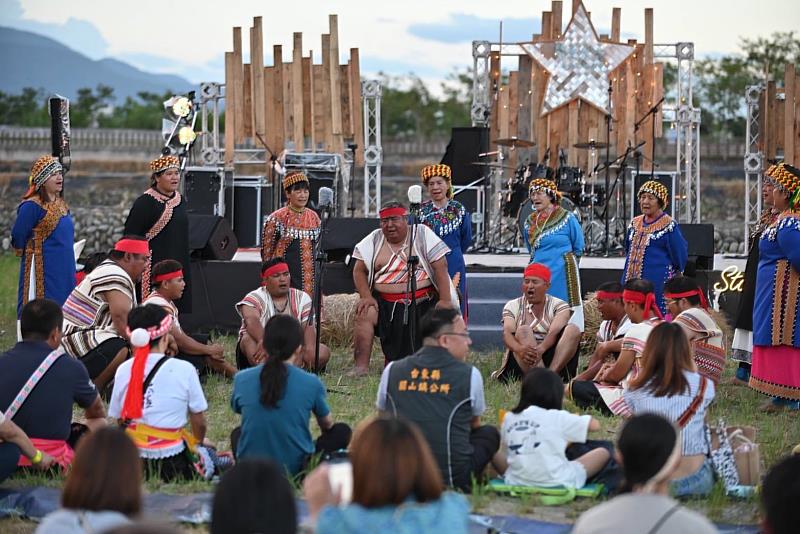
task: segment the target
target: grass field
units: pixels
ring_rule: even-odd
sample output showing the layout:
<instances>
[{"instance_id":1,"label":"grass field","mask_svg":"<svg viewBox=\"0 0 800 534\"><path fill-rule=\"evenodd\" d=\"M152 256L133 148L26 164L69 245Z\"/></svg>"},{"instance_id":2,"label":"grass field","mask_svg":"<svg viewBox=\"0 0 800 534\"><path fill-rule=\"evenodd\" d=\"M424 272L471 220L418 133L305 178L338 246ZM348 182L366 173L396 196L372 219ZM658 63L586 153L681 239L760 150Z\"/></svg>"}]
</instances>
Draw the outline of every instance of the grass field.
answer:
<instances>
[{"instance_id":1,"label":"grass field","mask_svg":"<svg viewBox=\"0 0 800 534\"><path fill-rule=\"evenodd\" d=\"M764 467L771 465L800 441L800 420L797 414L787 413L764 415L757 410L765 398L746 387L723 384L718 388L716 401L710 412L710 419L715 422L720 417L730 424L756 426ZM348 377L345 372L350 369L352 356L349 349L336 348L327 372L323 377L329 390L329 401L335 420L354 425L363 418L373 414L382 358L373 356L371 376L359 379ZM528 515L539 519L560 522L571 522L584 510L592 506L595 501L579 500L567 506L543 507L535 496L523 499L498 497L481 489L469 498L476 513ZM204 388L209 404L209 437L222 450L227 450L229 432L240 423L229 407L231 382L215 376L205 381ZM17 259L10 255L0 255L0 349L5 350L13 344L15 336L15 311L17 280ZM744 501L728 499L719 485L709 498L687 502L688 506L700 510L715 521L730 523L753 523L757 521L757 504L753 499ZM503 385L488 379L489 373L499 365L501 355L498 351L472 354L472 363L480 369L486 381L486 399L489 409L483 418L486 423L496 424L498 409L508 409L517 402L517 387ZM146 490L173 493L188 493L213 490L212 484L204 482L166 484L153 480L147 480ZM602 423L602 430L591 437L614 441L620 420L593 413ZM62 480L35 476L22 476L11 480L7 485L60 485ZM21 520L0 520L0 531L27 532L35 526L32 522ZM220 339L226 348L226 354L233 363L234 337L226 336ZM733 365L729 364L725 377L733 375ZM318 434L318 429L312 424L312 432ZM574 412L574 405L566 407Z\"/></svg>"}]
</instances>

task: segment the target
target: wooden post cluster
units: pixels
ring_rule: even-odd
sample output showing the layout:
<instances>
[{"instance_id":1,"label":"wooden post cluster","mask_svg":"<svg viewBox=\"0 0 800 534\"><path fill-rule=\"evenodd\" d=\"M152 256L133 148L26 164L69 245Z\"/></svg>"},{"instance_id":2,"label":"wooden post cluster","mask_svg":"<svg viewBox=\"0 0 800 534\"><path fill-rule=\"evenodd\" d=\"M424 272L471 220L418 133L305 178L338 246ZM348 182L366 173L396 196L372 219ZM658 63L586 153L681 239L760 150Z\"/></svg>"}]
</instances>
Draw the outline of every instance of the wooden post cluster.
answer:
<instances>
[{"instance_id":1,"label":"wooden post cluster","mask_svg":"<svg viewBox=\"0 0 800 534\"><path fill-rule=\"evenodd\" d=\"M493 100L490 130L491 139L515 136L536 141L537 146L530 155L531 160L543 160L547 148L551 149L551 167L556 147L567 149L568 165L587 168L589 152L572 148L575 143L591 140L606 142L605 114L584 101L576 100L543 116L542 107L549 75L545 69L529 56L520 54L518 69L503 78L500 53L493 51L490 58L492 82L497 86L497 98ZM645 41L629 40L625 44L635 47L634 53L610 74L612 89L613 130L611 136L612 152L622 153L629 143L648 142L642 149L645 154L650 154L651 115L635 133L633 124L663 97L663 64L654 62L653 45L653 9L647 8L644 13L645 27ZM556 0L551 3L551 10L542 13L541 33L533 35L532 42L552 41L560 39L567 27L562 28L563 2ZM621 24L621 8L613 8L611 20L611 35L599 35L600 41L620 44ZM660 111L656 118L656 137L662 136L662 117ZM573 16L580 4L580 0L572 0ZM642 169L649 169L649 164L642 160Z\"/></svg>"},{"instance_id":2,"label":"wooden post cluster","mask_svg":"<svg viewBox=\"0 0 800 534\"><path fill-rule=\"evenodd\" d=\"M775 81L769 81L761 96L759 120L759 148L765 155L766 159L776 159L781 152L785 162L795 166L800 166L800 76L795 65L790 64L785 66L782 88L778 87Z\"/></svg>"},{"instance_id":3,"label":"wooden post cluster","mask_svg":"<svg viewBox=\"0 0 800 534\"><path fill-rule=\"evenodd\" d=\"M303 34L297 31L293 35L291 62L284 62L282 45L274 45L272 49L272 65L265 66L262 17L254 17L249 33L250 63L243 63L242 46L242 27L233 27L233 51L225 54L226 113L225 118L225 163L232 166L235 148L244 144L260 147L264 141L276 155L287 147L297 152L303 150L344 153L346 143L352 141L359 145L356 155L356 164L363 165L363 128L359 52L357 48L351 48L347 64L339 64L338 15L329 15L329 32L321 37L321 64L315 64L313 50L309 50L309 56L303 56Z\"/></svg>"}]
</instances>

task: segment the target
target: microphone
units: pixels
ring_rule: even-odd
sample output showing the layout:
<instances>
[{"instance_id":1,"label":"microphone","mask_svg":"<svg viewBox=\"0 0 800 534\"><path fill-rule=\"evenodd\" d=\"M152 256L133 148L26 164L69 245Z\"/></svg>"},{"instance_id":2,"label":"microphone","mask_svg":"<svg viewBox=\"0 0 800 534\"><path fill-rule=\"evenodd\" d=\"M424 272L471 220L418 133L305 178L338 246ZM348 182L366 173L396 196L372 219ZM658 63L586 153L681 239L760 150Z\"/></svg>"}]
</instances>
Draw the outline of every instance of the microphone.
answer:
<instances>
[{"instance_id":1,"label":"microphone","mask_svg":"<svg viewBox=\"0 0 800 534\"><path fill-rule=\"evenodd\" d=\"M413 185L408 188L408 199L412 209L419 208L422 200L422 187L419 185Z\"/></svg>"},{"instance_id":2,"label":"microphone","mask_svg":"<svg viewBox=\"0 0 800 534\"><path fill-rule=\"evenodd\" d=\"M318 192L318 199L317 206L320 211L324 214L330 215L331 210L333 206L334 193L332 189L328 187L321 187Z\"/></svg>"}]
</instances>

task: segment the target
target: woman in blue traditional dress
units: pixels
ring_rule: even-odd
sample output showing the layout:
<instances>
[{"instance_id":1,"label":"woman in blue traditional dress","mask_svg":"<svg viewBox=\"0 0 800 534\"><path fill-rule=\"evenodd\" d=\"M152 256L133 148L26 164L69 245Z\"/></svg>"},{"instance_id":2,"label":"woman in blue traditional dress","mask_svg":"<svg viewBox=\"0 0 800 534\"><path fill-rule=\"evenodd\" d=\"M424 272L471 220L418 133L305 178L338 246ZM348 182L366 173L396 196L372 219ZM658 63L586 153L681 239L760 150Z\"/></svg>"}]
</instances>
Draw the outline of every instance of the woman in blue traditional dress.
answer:
<instances>
[{"instance_id":1,"label":"woman in blue traditional dress","mask_svg":"<svg viewBox=\"0 0 800 534\"><path fill-rule=\"evenodd\" d=\"M444 242L451 250L446 256L449 275L454 282L459 292L462 315L466 322L468 315L468 305L466 275L466 269L463 253L473 244L472 226L470 214L461 203L452 199L452 175L450 166L440 164L424 166L421 173L422 180L431 199L422 204L419 216L420 222L431 228Z\"/></svg>"},{"instance_id":2,"label":"woman in blue traditional dress","mask_svg":"<svg viewBox=\"0 0 800 534\"><path fill-rule=\"evenodd\" d=\"M766 411L774 411L788 408L800 411L800 322L797 318L800 307L800 170L788 164L779 164L770 167L766 174L774 180L773 200L775 209L781 213L775 221L766 228L759 239L759 258L753 316L753 342L752 365L749 384L754 389L773 398L761 408Z\"/></svg>"},{"instance_id":3,"label":"woman in blue traditional dress","mask_svg":"<svg viewBox=\"0 0 800 534\"><path fill-rule=\"evenodd\" d=\"M29 187L17 209L17 216L12 231L12 245L21 260L20 268L17 312L18 316L23 305L36 298L48 298L62 305L75 286L75 259L73 250L74 236L74 227L68 206L61 196L63 185L63 169L58 160L51 156L47 155L36 159L28 179Z\"/></svg>"},{"instance_id":4,"label":"woman in blue traditional dress","mask_svg":"<svg viewBox=\"0 0 800 534\"><path fill-rule=\"evenodd\" d=\"M533 179L529 187L529 192L533 210L524 223L524 235L526 247L531 255L530 263L542 263L551 270L551 282L548 294L568 303L574 308L581 306L581 293L578 266L580 257L584 251L584 239L581 225L573 214L559 205L561 195L553 181L545 179ZM579 324L581 331L584 325Z\"/></svg>"},{"instance_id":5,"label":"woman in blue traditional dress","mask_svg":"<svg viewBox=\"0 0 800 534\"><path fill-rule=\"evenodd\" d=\"M663 184L653 180L645 182L640 188L637 195L642 214L632 220L627 232L625 241L626 259L622 279L622 284L631 279L641 278L648 280L653 284L656 297L656 302L662 314L666 314L666 302L663 296L663 289L665 282L684 271L688 256L688 245L681 232L678 223L664 211L668 201L668 190Z\"/></svg>"}]
</instances>

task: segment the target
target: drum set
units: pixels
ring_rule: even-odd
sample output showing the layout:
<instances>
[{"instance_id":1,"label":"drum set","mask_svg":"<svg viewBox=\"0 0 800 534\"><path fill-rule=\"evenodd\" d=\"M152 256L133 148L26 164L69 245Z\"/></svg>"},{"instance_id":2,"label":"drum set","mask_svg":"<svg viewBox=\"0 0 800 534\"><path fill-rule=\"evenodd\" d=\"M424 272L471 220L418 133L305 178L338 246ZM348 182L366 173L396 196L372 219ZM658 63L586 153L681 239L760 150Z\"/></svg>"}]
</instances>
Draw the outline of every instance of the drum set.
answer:
<instances>
[{"instance_id":1,"label":"drum set","mask_svg":"<svg viewBox=\"0 0 800 534\"><path fill-rule=\"evenodd\" d=\"M479 154L479 158L496 156L497 161L476 161L471 164L486 167L490 186L495 185L495 191L488 196L495 202L487 202L487 220L491 221L484 233L484 238L477 248L496 253L508 253L520 251L524 244L524 226L533 210L529 196L529 185L533 179L542 178L553 180L562 196L560 203L562 207L573 213L581 224L585 239L585 249L587 253L617 252L624 248L625 218L619 207L623 188L617 186L622 169L617 165L609 165L619 171L610 192L606 191L605 180L601 183L599 172L601 168L598 151L607 147L607 143L591 140L573 145L576 149L588 151L588 169L567 165L565 150L557 150L557 165L551 168L549 148L541 162L522 162L516 168L505 164L504 149L532 148L536 144L532 141L511 137L494 140L496 151ZM606 220L608 216L609 246L606 250ZM608 210L612 200L616 200L613 213Z\"/></svg>"}]
</instances>

